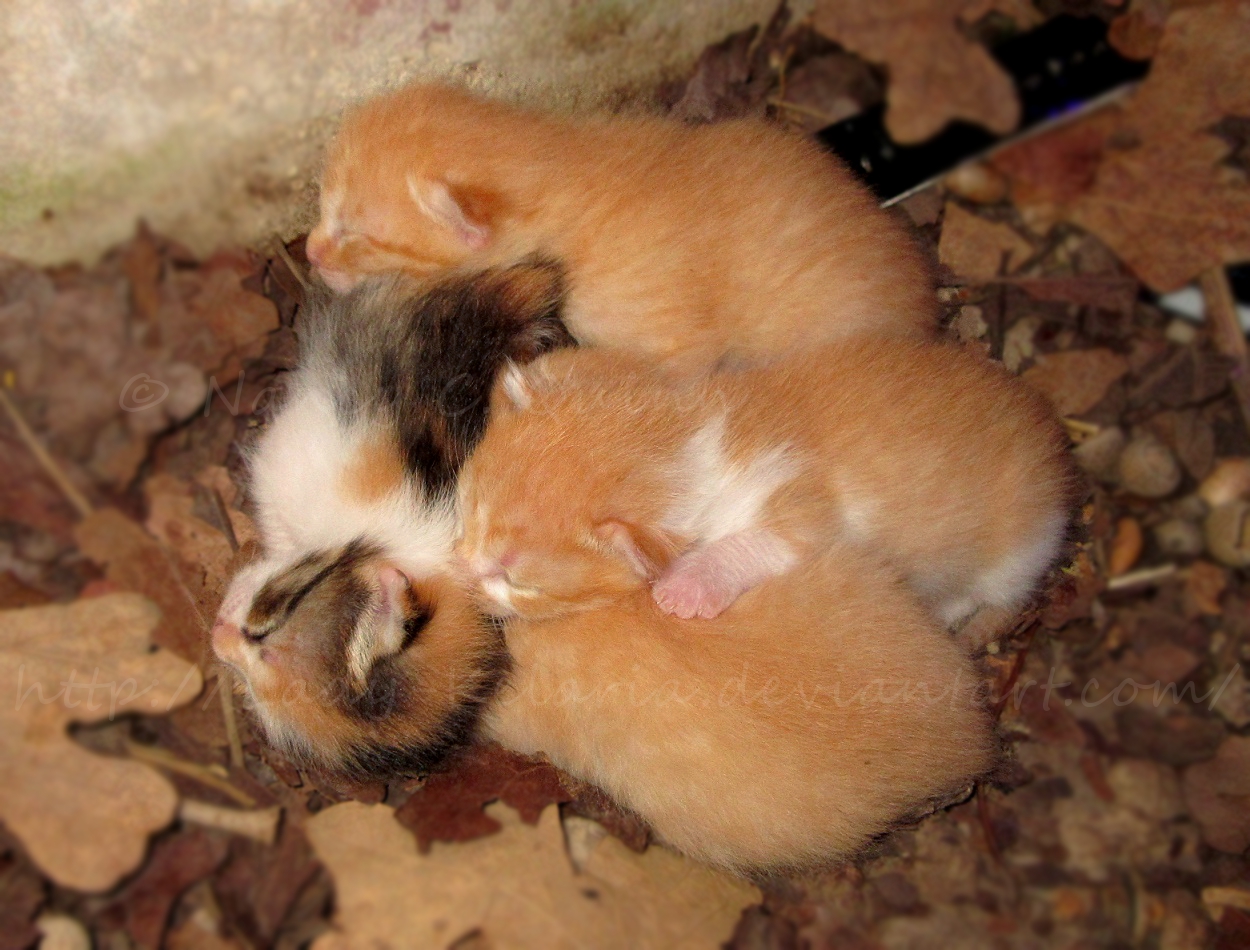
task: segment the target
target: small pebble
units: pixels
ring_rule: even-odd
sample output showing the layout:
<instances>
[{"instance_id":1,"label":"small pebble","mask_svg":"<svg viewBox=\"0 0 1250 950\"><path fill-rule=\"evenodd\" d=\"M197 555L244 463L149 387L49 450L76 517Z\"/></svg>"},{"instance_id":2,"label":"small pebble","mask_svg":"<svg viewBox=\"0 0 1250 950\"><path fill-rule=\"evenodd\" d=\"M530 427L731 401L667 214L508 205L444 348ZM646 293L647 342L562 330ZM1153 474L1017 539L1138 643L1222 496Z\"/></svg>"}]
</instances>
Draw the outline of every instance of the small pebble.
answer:
<instances>
[{"instance_id":1,"label":"small pebble","mask_svg":"<svg viewBox=\"0 0 1250 950\"><path fill-rule=\"evenodd\" d=\"M1143 533L1140 525L1134 518L1124 517L1117 522L1108 559L1108 572L1110 576L1122 575L1131 569L1136 563L1142 551L1143 545Z\"/></svg>"},{"instance_id":2,"label":"small pebble","mask_svg":"<svg viewBox=\"0 0 1250 950\"><path fill-rule=\"evenodd\" d=\"M964 305L960 309L955 321L956 332L961 343L969 343L980 339L985 336L989 328L983 317L983 311L981 307L974 305Z\"/></svg>"},{"instance_id":3,"label":"small pebble","mask_svg":"<svg viewBox=\"0 0 1250 950\"><path fill-rule=\"evenodd\" d=\"M1209 506L1216 507L1235 500L1250 500L1250 459L1238 457L1221 460L1199 486L1197 494Z\"/></svg>"},{"instance_id":4,"label":"small pebble","mask_svg":"<svg viewBox=\"0 0 1250 950\"><path fill-rule=\"evenodd\" d=\"M1008 182L1000 172L985 163L973 162L959 166L946 176L943 183L947 190L961 197L978 204L994 204L1003 201L1008 195Z\"/></svg>"},{"instance_id":5,"label":"small pebble","mask_svg":"<svg viewBox=\"0 0 1250 950\"><path fill-rule=\"evenodd\" d=\"M1250 501L1236 500L1212 509L1203 525L1207 551L1217 560L1230 567L1239 568L1250 567Z\"/></svg>"},{"instance_id":6,"label":"small pebble","mask_svg":"<svg viewBox=\"0 0 1250 950\"><path fill-rule=\"evenodd\" d=\"M1124 448L1119 458L1117 467L1119 483L1127 491L1144 498L1161 498L1173 492L1181 482L1182 474L1180 466L1171 450L1157 438L1145 432L1133 437Z\"/></svg>"},{"instance_id":7,"label":"small pebble","mask_svg":"<svg viewBox=\"0 0 1250 950\"><path fill-rule=\"evenodd\" d=\"M1072 453L1081 468L1100 481L1105 482L1116 481L1119 459L1127 441L1125 433L1119 427L1111 426L1100 431L1075 448Z\"/></svg>"},{"instance_id":8,"label":"small pebble","mask_svg":"<svg viewBox=\"0 0 1250 950\"><path fill-rule=\"evenodd\" d=\"M1169 341L1184 346L1192 344L1197 337L1197 328L1188 321L1178 317L1171 320L1165 329L1165 336Z\"/></svg>"},{"instance_id":9,"label":"small pebble","mask_svg":"<svg viewBox=\"0 0 1250 950\"><path fill-rule=\"evenodd\" d=\"M39 950L91 950L91 939L84 925L76 919L65 914L45 913L35 921L42 935L39 945Z\"/></svg>"},{"instance_id":10,"label":"small pebble","mask_svg":"<svg viewBox=\"0 0 1250 950\"><path fill-rule=\"evenodd\" d=\"M1204 551L1203 532L1196 523L1179 518L1172 518L1153 527L1154 540L1162 552L1173 557L1196 557Z\"/></svg>"}]
</instances>

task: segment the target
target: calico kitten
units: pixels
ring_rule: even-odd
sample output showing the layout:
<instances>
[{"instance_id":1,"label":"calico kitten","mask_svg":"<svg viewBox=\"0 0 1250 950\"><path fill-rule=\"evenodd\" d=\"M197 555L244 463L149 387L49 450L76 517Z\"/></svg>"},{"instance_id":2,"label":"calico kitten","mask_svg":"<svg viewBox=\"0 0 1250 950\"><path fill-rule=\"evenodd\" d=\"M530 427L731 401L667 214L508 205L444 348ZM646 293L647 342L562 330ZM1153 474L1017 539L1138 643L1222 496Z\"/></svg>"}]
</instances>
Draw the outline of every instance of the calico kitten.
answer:
<instances>
[{"instance_id":1,"label":"calico kitten","mask_svg":"<svg viewBox=\"0 0 1250 950\"><path fill-rule=\"evenodd\" d=\"M415 85L369 100L348 115L329 150L321 186L321 217L308 239L307 253L327 283L344 290L364 276L397 269L416 275L505 264L536 253L564 262L570 278L564 320L580 343L637 350L682 369L703 368L725 358L734 363L853 335L922 338L932 333L937 307L932 263L899 217L882 209L847 169L807 139L749 120L695 127L657 118L572 118L524 110L442 85Z\"/></svg>"},{"instance_id":2,"label":"calico kitten","mask_svg":"<svg viewBox=\"0 0 1250 950\"><path fill-rule=\"evenodd\" d=\"M992 747L988 718L980 707L972 665L954 641L933 624L894 573L857 547L837 545L808 563L745 594L733 611L706 625L657 613L643 589L598 608L542 621L510 620L505 629L513 667L483 717L485 732L516 751L545 754L558 766L597 785L647 820L661 839L698 859L737 870L784 870L847 857L925 801L962 787L989 765ZM701 626L715 627L715 636L698 635Z\"/></svg>"},{"instance_id":3,"label":"calico kitten","mask_svg":"<svg viewBox=\"0 0 1250 950\"><path fill-rule=\"evenodd\" d=\"M365 282L345 297L312 299L299 316L300 360L283 403L250 457L250 483L265 554L233 578L212 633L216 654L239 671L270 740L297 759L366 772L423 769L469 731L478 708L506 665L498 629L478 613L452 562L451 548L457 529L452 486L458 469L484 428L491 385L499 367L571 342L558 317L561 277L553 266L530 264L443 282L418 296L405 278Z\"/></svg>"},{"instance_id":4,"label":"calico kitten","mask_svg":"<svg viewBox=\"0 0 1250 950\"><path fill-rule=\"evenodd\" d=\"M963 636L977 646L1013 619L1057 554L1068 524L1074 484L1063 431L1045 400L1000 368L956 348L918 343L866 341L831 344L771 367L717 374L696 382L676 382L643 362L591 351L558 353L505 373L496 389L491 425L461 474L460 491L464 536L457 547L478 579L489 609L503 616L540 617L599 606L648 581L662 609L682 617L714 617L759 581L790 570L840 538L881 549L943 624L954 628L977 614Z\"/></svg>"}]
</instances>

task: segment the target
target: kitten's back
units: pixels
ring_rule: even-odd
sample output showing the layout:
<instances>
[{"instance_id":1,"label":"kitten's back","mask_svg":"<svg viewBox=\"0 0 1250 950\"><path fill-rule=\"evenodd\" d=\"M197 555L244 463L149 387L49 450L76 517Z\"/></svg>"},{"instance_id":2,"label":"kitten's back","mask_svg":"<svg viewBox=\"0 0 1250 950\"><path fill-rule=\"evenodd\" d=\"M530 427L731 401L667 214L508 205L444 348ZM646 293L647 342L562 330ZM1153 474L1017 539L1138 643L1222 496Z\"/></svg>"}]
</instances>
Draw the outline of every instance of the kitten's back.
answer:
<instances>
[{"instance_id":1,"label":"kitten's back","mask_svg":"<svg viewBox=\"0 0 1250 950\"><path fill-rule=\"evenodd\" d=\"M949 793L988 767L993 743L970 663L948 636L933 626L889 569L849 546L746 594L732 610L711 624L661 615L644 591L609 608L542 623L514 623L506 632L514 670L485 722L498 739L523 752L545 752L558 765L599 784L647 819L664 839L700 859L740 869L797 866L846 857L930 797Z\"/></svg>"}]
</instances>

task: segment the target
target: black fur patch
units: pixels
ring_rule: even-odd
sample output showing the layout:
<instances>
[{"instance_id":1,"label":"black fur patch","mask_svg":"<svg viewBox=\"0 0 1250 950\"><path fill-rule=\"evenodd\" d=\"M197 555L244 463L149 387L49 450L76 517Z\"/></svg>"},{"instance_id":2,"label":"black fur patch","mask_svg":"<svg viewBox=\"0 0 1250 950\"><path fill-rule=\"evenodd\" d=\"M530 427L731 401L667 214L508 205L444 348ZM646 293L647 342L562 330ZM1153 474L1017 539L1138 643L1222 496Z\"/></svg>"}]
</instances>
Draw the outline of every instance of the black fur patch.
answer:
<instances>
[{"instance_id":1,"label":"black fur patch","mask_svg":"<svg viewBox=\"0 0 1250 950\"><path fill-rule=\"evenodd\" d=\"M418 477L430 495L448 494L463 462L484 431L494 379L506 361L525 362L545 352L575 343L558 317L564 291L561 271L555 264L535 263L453 278L423 291L404 277L367 280L345 297L314 296L300 326L305 366L342 368L331 379L336 407L342 421L349 424L363 414L386 416L394 426L408 471Z\"/></svg>"}]
</instances>

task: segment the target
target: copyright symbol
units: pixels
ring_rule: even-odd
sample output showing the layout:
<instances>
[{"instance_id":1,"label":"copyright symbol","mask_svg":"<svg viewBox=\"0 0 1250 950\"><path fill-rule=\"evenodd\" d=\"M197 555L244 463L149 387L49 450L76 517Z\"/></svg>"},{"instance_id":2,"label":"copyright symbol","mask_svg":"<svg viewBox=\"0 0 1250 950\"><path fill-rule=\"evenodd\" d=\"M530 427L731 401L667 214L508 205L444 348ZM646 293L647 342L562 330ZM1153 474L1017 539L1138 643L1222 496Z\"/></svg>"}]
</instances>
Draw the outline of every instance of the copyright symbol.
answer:
<instances>
[{"instance_id":1,"label":"copyright symbol","mask_svg":"<svg viewBox=\"0 0 1250 950\"><path fill-rule=\"evenodd\" d=\"M119 407L125 412L138 412L157 406L169 395L170 389L164 382L151 378L146 372L134 375L124 386L119 397Z\"/></svg>"}]
</instances>

